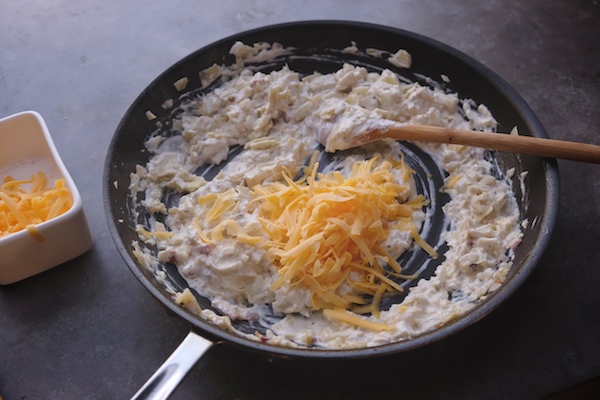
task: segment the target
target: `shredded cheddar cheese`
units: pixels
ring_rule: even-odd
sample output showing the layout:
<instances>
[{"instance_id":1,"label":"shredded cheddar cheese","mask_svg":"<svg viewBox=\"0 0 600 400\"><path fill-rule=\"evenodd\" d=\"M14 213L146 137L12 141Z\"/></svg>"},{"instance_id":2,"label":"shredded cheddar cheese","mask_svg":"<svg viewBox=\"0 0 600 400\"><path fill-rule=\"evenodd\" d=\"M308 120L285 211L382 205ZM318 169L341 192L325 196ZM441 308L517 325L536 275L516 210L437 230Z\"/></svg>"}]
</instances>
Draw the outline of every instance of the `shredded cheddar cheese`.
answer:
<instances>
[{"instance_id":1,"label":"shredded cheddar cheese","mask_svg":"<svg viewBox=\"0 0 600 400\"><path fill-rule=\"evenodd\" d=\"M61 215L70 209L73 203L73 198L63 179L56 179L53 188L47 188L47 180L44 173L40 172L28 180L16 180L9 176L5 178L3 183L0 187L0 238L25 229L37 240L42 241L46 238L37 230L36 225ZM25 189L29 186L29 190Z\"/></svg>"},{"instance_id":2,"label":"shredded cheddar cheese","mask_svg":"<svg viewBox=\"0 0 600 400\"><path fill-rule=\"evenodd\" d=\"M270 289L275 290L285 283L292 285L303 285L309 288L312 294L312 304L315 309L327 309L340 320L340 314L330 310L341 309L362 313L379 314L379 305L383 295L401 292L404 288L389 277L391 273L401 274L401 267L381 245L388 236L392 222L403 221L408 230L413 230L412 213L427 203L423 196L404 203L398 201L407 190L407 186L395 183L391 163L374 157L370 160L355 163L349 176L344 178L339 171L322 174L317 173L318 163L314 163L311 172L297 181L293 181L288 174L284 174L285 183L278 182L254 187L255 201L260 203L260 220L270 240L261 242L274 258L279 275ZM386 263L393 271L384 269ZM365 298L372 299L369 305Z\"/></svg>"},{"instance_id":3,"label":"shredded cheddar cheese","mask_svg":"<svg viewBox=\"0 0 600 400\"><path fill-rule=\"evenodd\" d=\"M31 224L30 224L26 226L26 228L28 232L36 241L41 242L45 241L45 237L38 231L35 225Z\"/></svg>"},{"instance_id":4,"label":"shredded cheddar cheese","mask_svg":"<svg viewBox=\"0 0 600 400\"><path fill-rule=\"evenodd\" d=\"M390 325L369 321L364 319L360 317L355 314L350 313L345 310L335 309L326 309L322 312L329 318L335 319L342 322L361 327L378 332L389 330L393 330L396 328Z\"/></svg>"}]
</instances>

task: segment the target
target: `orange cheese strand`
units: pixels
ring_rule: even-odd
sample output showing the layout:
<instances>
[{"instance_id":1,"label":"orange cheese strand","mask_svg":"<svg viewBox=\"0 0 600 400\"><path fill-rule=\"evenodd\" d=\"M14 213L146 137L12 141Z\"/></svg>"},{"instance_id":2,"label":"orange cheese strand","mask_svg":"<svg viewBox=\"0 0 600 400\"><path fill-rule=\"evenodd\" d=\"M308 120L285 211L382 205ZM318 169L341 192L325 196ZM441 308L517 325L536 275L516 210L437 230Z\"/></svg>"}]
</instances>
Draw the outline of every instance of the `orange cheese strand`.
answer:
<instances>
[{"instance_id":1,"label":"orange cheese strand","mask_svg":"<svg viewBox=\"0 0 600 400\"><path fill-rule=\"evenodd\" d=\"M348 313L347 311L339 309L327 309L323 312L328 318L333 319L352 325L358 326L374 331L379 332L389 330L395 330L394 326L379 323L366 320L356 315Z\"/></svg>"},{"instance_id":2,"label":"orange cheese strand","mask_svg":"<svg viewBox=\"0 0 600 400\"><path fill-rule=\"evenodd\" d=\"M5 178L0 188L0 238L25 229L38 241L43 241L43 236L35 229L36 225L62 214L69 210L73 204L73 198L63 179L57 179L53 188L46 188L47 184L45 173L39 172L28 180L15 180L10 176ZM29 185L29 189L24 188Z\"/></svg>"},{"instance_id":3,"label":"orange cheese strand","mask_svg":"<svg viewBox=\"0 0 600 400\"><path fill-rule=\"evenodd\" d=\"M391 163L375 157L367 161L355 163L349 176L345 178L337 171L325 174L317 174L318 163L301 179L294 182L284 173L285 183L277 182L263 186L258 185L253 188L259 206L260 220L269 239L261 243L273 257L279 274L271 289L275 290L284 284L303 285L311 290L313 307L317 309L345 309L378 314L379 303L384 295L401 291L402 287L388 278L382 267L388 263L397 275L402 269L380 245L389 235L391 225L403 221L405 226L412 227L412 212L427 203L422 195L404 204L398 202L408 191L408 186L395 183ZM372 304L365 306L364 295L372 298Z\"/></svg>"}]
</instances>

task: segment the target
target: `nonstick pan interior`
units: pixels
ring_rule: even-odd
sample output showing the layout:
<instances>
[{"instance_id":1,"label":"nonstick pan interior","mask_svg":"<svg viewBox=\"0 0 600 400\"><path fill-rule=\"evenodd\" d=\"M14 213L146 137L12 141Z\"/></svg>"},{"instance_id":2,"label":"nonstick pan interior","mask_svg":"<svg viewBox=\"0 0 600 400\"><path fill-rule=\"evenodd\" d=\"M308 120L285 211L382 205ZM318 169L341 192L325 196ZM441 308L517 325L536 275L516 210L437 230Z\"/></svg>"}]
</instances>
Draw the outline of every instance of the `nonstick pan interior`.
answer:
<instances>
[{"instance_id":1,"label":"nonstick pan interior","mask_svg":"<svg viewBox=\"0 0 600 400\"><path fill-rule=\"evenodd\" d=\"M521 284L535 266L546 246L555 221L558 204L558 174L555 161L506 153L492 153L501 169L515 168L513 185L523 218L529 221L521 245L517 248L513 266L503 286L468 313L438 329L410 340L373 348L346 350L292 349L252 341L218 328L175 304L162 282L150 271L139 264L132 252L131 242L138 239L134 228L137 223L144 223L148 217L128 193L130 175L138 164L145 165L151 155L143 145L150 134L161 129L168 131L170 109L162 108L166 100L173 99L176 104L183 99L172 83L185 76L189 80L186 90L194 95L201 87L199 72L215 63L229 65L235 60L227 53L236 40L251 44L258 42L279 43L293 51L271 62L261 64L256 68L265 72L287 65L293 70L306 74L315 72L330 73L340 68L346 62L363 66L375 71L388 68L409 80L430 85L429 77L449 92L457 92L461 98L472 98L475 102L486 104L499 123L497 130L507 132L518 125L520 134L546 138L543 128L529 107L509 85L479 62L443 44L410 32L369 24L339 21L314 21L291 23L262 28L235 35L207 46L191 54L168 69L145 89L126 112L115 133L106 158L104 181L104 202L110 229L116 244L127 265L144 286L169 310L190 323L193 329L212 340L223 340L254 350L282 356L321 358L355 358L394 353L421 346L453 334L481 318L495 308ZM405 149L412 166L419 170L418 176L426 194L436 200L433 206L439 208L446 200L439 190L442 177L425 154L407 142ZM404 48L412 55L413 63L410 69L396 68L383 58L368 56L365 52L369 47L392 53ZM165 279L175 290L181 290L188 285L172 265L164 265ZM412 268L425 277L431 274L437 263L432 261L423 268L424 255L408 254L412 261ZM258 327L240 321L235 328L251 334ZM358 55L341 51L354 43L362 51ZM524 170L529 174L522 194L519 176ZM210 309L210 300L197 296L200 306ZM444 227L440 225L431 231L438 236ZM158 117L153 120L146 118L148 110ZM442 79L442 74L450 79L446 84Z\"/></svg>"}]
</instances>

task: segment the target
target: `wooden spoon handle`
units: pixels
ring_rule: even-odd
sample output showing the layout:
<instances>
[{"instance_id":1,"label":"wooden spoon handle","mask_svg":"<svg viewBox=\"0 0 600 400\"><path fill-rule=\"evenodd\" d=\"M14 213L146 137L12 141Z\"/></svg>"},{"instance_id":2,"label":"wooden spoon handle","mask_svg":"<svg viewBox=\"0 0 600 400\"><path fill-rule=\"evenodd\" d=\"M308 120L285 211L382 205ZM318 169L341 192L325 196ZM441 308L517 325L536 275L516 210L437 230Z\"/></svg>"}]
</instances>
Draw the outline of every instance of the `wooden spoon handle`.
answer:
<instances>
[{"instance_id":1,"label":"wooden spoon handle","mask_svg":"<svg viewBox=\"0 0 600 400\"><path fill-rule=\"evenodd\" d=\"M565 159L593 163L600 163L600 146L588 144L524 136L453 129L444 127L417 125L410 125L393 125L386 129L382 136L400 140L411 140L429 142L455 144L485 148L488 149L536 155L546 157Z\"/></svg>"}]
</instances>

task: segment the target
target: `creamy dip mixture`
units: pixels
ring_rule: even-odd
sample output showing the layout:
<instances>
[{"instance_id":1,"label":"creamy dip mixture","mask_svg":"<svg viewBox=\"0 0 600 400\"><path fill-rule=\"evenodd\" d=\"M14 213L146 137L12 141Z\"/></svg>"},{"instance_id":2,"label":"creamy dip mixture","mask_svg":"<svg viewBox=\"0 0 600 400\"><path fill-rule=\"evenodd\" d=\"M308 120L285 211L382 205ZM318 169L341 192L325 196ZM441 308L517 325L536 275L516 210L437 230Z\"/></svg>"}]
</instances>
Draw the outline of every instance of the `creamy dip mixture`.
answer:
<instances>
[{"instance_id":1,"label":"creamy dip mixture","mask_svg":"<svg viewBox=\"0 0 600 400\"><path fill-rule=\"evenodd\" d=\"M429 243L431 256L444 242L449 247L433 277L419 280L401 302L386 310L366 312L374 297L359 291L354 283L385 286L384 297L392 294L394 282L408 278L389 266L411 246L424 246L417 232L427 230L429 214L424 212L411 175L402 158L401 143L385 140L343 152L343 156L316 175L314 151L336 132L375 121L425 124L494 132L497 123L487 108L443 90L404 81L388 69L378 73L347 64L334 73L304 76L285 67L267 74L243 67L244 61L255 60L268 49L283 53L282 47L263 45L248 46L238 43L230 51L237 57L236 69L214 66L203 73L208 85L218 77L226 78L218 87L181 105L182 111L170 122L174 133L168 138L157 135L148 139L147 146L155 155L131 175L131 195L144 194L143 206L151 214L163 217L137 229L141 241L158 247L156 254L133 242L138 261L160 275L159 263L173 263L192 288L208 299L223 315L201 309L190 292L172 293L179 303L220 326L232 329L231 320L262 321L268 314L280 317L266 333L245 336L279 345L337 349L367 347L408 339L439 327L469 310L502 284L511 266L514 250L521 240L518 206L509 180L497 173L482 149L452 145L415 143L430 155L446 174L444 190L451 198L443 207L448 226L439 243ZM260 194L286 186L303 185L333 176L345 185L350 182L354 164L374 160L371 170L360 177L387 175L388 187L397 189L395 200L398 204L418 204L402 222L383 218L378 225L384 233L375 246L378 250L366 267L378 267L384 277L357 267L334 286L320 286L306 278L306 268L290 278L282 275L283 251L274 245ZM206 163L221 170L210 180L193 172ZM176 207L163 203L165 192L183 193ZM410 55L401 49L392 59L408 68ZM341 307L337 297L356 299L352 307ZM325 246L326 236L310 246ZM314 217L319 221L327 219L326 215Z\"/></svg>"}]
</instances>

